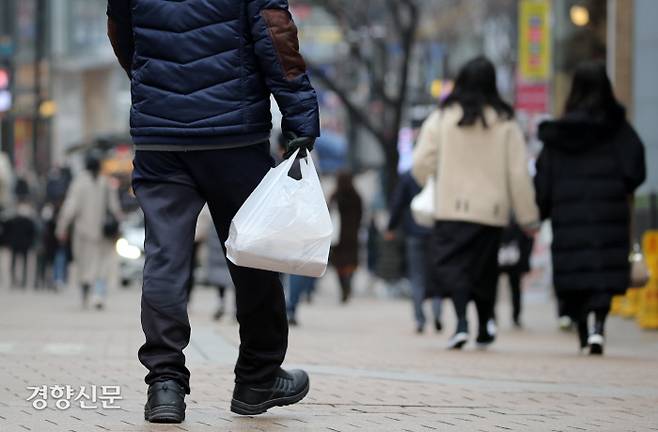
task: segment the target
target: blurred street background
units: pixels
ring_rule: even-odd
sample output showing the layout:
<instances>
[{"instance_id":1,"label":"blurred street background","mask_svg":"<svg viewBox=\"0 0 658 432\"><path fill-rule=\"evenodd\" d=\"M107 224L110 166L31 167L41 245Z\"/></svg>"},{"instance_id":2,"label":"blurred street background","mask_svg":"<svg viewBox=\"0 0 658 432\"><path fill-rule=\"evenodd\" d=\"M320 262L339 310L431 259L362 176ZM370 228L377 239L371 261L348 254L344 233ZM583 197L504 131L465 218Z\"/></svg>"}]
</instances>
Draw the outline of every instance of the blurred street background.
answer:
<instances>
[{"instance_id":1,"label":"blurred street background","mask_svg":"<svg viewBox=\"0 0 658 432\"><path fill-rule=\"evenodd\" d=\"M349 171L363 208L357 230L358 269L348 290L333 267L316 285L297 291L298 309L292 310L289 363L307 368L312 377L311 396L301 404L257 419L233 417L228 411L238 340L231 283L216 282L212 235L202 229L196 243L195 285L191 297L192 342L187 351L193 386L187 423L169 428L145 425L141 412L146 387L136 353L143 340L139 320L141 270L144 263L144 220L130 187L133 151L129 133L130 85L108 42L105 0L0 0L0 279L0 431L282 430L335 431L517 430L528 431L658 431L658 299L645 294L649 288L631 290L625 298L616 298L607 336L606 357L593 359L580 355L571 323L561 321L552 286L549 224L544 225L535 239L530 271L523 280L523 310L519 322L513 322L507 276L501 276L497 308L498 340L487 352L469 348L462 354L445 350L455 320L451 305L445 300L441 317L421 326L415 321L402 239L388 237L389 199L402 173L410 170L413 145L421 124L452 89L455 76L464 62L483 54L496 66L499 90L514 107L529 146L531 172L542 145L535 135L540 121L560 116L571 85L571 74L582 60L604 61L618 97L646 147L647 179L635 197L634 240L648 258L651 294L658 290L658 240L650 234L658 228L658 91L658 0L291 0L291 11L300 29L300 44L320 99L322 135L316 144L318 167L328 199L340 184L336 178ZM73 179L83 170L91 149L101 155L101 171L116 185L123 218L117 239L103 261L109 277L107 285L83 296L77 278L82 270L71 258L71 245L57 241L56 221ZM52 385L121 385L121 410L34 410L27 386ZM26 244L17 252L9 240L10 220L27 221L12 225ZM272 154L278 154L279 129L272 134ZM286 287L301 282L284 277ZM275 129L281 120L275 106Z\"/></svg>"}]
</instances>

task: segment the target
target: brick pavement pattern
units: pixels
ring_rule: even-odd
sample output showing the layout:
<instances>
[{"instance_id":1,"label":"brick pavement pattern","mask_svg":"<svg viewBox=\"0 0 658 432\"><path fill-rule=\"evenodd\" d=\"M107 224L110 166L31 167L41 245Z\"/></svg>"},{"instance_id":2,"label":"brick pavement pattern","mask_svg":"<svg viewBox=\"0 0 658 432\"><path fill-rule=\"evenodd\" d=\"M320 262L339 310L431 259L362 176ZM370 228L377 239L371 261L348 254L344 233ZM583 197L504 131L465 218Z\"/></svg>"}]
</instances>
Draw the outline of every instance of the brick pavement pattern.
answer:
<instances>
[{"instance_id":1,"label":"brick pavement pattern","mask_svg":"<svg viewBox=\"0 0 658 432\"><path fill-rule=\"evenodd\" d=\"M58 294L0 290L0 432L57 431L81 432L98 431L336 431L658 431L658 334L639 331L633 323L614 318L610 322L607 356L598 359L577 354L575 335L557 332L551 304L530 305L525 312L527 328L521 331L509 329L505 305L499 306L502 330L497 344L486 352L470 347L463 352L448 352L444 348L450 329L439 335L430 330L422 335L414 335L410 304L400 300L380 300L362 296L346 307L337 305L335 287L323 281L319 298L311 305L303 305L299 316L302 326L291 330L288 366L305 367L311 374L311 393L300 405L276 409L260 417L239 417L229 412L233 376L232 367L237 354L237 325L229 318L217 323L210 319L216 295L212 290L198 289L191 304L192 340L186 352L192 377L186 421L180 425L149 425L142 420L145 397L144 371L135 354L143 339L139 322L139 290L113 290L106 311L82 310L74 288ZM75 404L67 410L59 410L51 399L47 408L40 411L32 408L28 386L53 385L121 385L122 399L117 410L101 409L84 410ZM449 327L453 316L447 306L444 321Z\"/></svg>"}]
</instances>

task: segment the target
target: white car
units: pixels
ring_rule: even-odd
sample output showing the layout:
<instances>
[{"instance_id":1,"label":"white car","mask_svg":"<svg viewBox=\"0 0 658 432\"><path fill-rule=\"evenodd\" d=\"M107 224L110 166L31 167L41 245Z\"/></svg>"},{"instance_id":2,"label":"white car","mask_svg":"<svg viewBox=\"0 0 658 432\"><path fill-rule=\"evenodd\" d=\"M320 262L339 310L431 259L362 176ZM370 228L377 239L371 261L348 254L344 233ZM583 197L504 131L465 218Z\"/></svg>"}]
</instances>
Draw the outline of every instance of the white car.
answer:
<instances>
[{"instance_id":1,"label":"white car","mask_svg":"<svg viewBox=\"0 0 658 432\"><path fill-rule=\"evenodd\" d=\"M115 249L119 257L119 266L120 282L123 287L128 287L134 284L141 284L143 274L144 260L144 243L145 237L144 218L141 211L137 211L125 219L122 223L120 229L120 237L116 242Z\"/></svg>"}]
</instances>

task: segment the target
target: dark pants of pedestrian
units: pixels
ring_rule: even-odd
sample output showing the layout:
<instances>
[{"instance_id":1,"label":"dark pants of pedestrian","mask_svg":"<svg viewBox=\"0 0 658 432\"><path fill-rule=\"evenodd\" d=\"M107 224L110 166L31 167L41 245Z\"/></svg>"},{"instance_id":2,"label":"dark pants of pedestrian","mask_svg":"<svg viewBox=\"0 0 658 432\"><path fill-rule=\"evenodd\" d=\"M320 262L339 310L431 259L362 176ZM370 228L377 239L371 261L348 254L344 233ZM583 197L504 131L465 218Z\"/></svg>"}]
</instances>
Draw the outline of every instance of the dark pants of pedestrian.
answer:
<instances>
[{"instance_id":1,"label":"dark pants of pedestrian","mask_svg":"<svg viewBox=\"0 0 658 432\"><path fill-rule=\"evenodd\" d=\"M577 325L581 348L586 346L590 330L589 325L589 318L592 313L595 319L593 331L598 334L603 335L605 331L605 323L610 310L612 295L607 292L586 291L580 292L575 292L565 293L561 296L565 304L564 306L567 314Z\"/></svg>"},{"instance_id":2,"label":"dark pants of pedestrian","mask_svg":"<svg viewBox=\"0 0 658 432\"><path fill-rule=\"evenodd\" d=\"M146 341L139 351L139 360L150 370L145 380L147 384L170 379L178 381L189 392L190 371L186 368L183 350L189 343L191 330L187 310L187 304L194 234L198 216L207 201L218 234L223 245L227 238L232 218L274 163L269 151L269 143L221 150L177 152L137 151L134 160L133 188L145 215L145 260L141 319ZM236 304L241 340L239 356L235 369L236 383L264 383L273 380L284 359L287 348L288 330L283 289L276 273L234 266L229 260L229 269L236 288Z\"/></svg>"},{"instance_id":3,"label":"dark pants of pedestrian","mask_svg":"<svg viewBox=\"0 0 658 432\"><path fill-rule=\"evenodd\" d=\"M317 279L311 277L296 275L290 275L287 303L287 311L289 319L295 319L297 308L303 293L310 296L314 289Z\"/></svg>"},{"instance_id":4,"label":"dark pants of pedestrian","mask_svg":"<svg viewBox=\"0 0 658 432\"><path fill-rule=\"evenodd\" d=\"M11 278L12 286L16 287L25 288L27 283L28 263L28 249L12 249L11 260ZM17 268L19 264L19 260L21 267L21 277L19 282L17 274Z\"/></svg>"},{"instance_id":5,"label":"dark pants of pedestrian","mask_svg":"<svg viewBox=\"0 0 658 432\"><path fill-rule=\"evenodd\" d=\"M432 260L436 280L442 293L452 297L458 321L457 332L468 332L467 311L468 303L473 300L477 308L480 334L487 334L487 323L493 316L498 278L498 263L497 258L502 232L502 228L474 223L457 221L437 221L432 236ZM433 294L432 290L428 288L428 295Z\"/></svg>"},{"instance_id":6,"label":"dark pants of pedestrian","mask_svg":"<svg viewBox=\"0 0 658 432\"><path fill-rule=\"evenodd\" d=\"M426 321L426 317L423 308L423 303L427 298L428 284L435 282L432 274L431 276L431 261L428 255L430 255L430 235L420 237L418 236L408 236L405 241L406 245L405 251L407 262L407 275L410 282L414 315L417 326L422 329L425 325ZM441 318L442 300L440 296L430 297L434 320L440 322Z\"/></svg>"}]
</instances>

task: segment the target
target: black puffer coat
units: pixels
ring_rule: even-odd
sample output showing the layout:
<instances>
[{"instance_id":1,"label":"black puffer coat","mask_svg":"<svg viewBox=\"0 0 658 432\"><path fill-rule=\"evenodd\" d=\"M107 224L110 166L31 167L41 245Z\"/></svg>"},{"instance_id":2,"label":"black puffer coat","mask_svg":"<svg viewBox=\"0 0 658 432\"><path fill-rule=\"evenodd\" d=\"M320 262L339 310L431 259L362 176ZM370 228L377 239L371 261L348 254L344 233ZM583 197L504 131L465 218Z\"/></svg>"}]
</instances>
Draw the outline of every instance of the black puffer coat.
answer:
<instances>
[{"instance_id":1,"label":"black puffer coat","mask_svg":"<svg viewBox=\"0 0 658 432\"><path fill-rule=\"evenodd\" d=\"M552 246L555 287L558 293L595 291L616 294L624 293L629 284L630 218L629 197L645 179L646 172L643 145L635 131L628 123L622 111L605 119L595 120L585 115L571 114L558 121L542 123L539 130L539 137L546 144L537 162L537 175L535 179L538 202L543 219L551 219L554 237Z\"/></svg>"}]
</instances>

